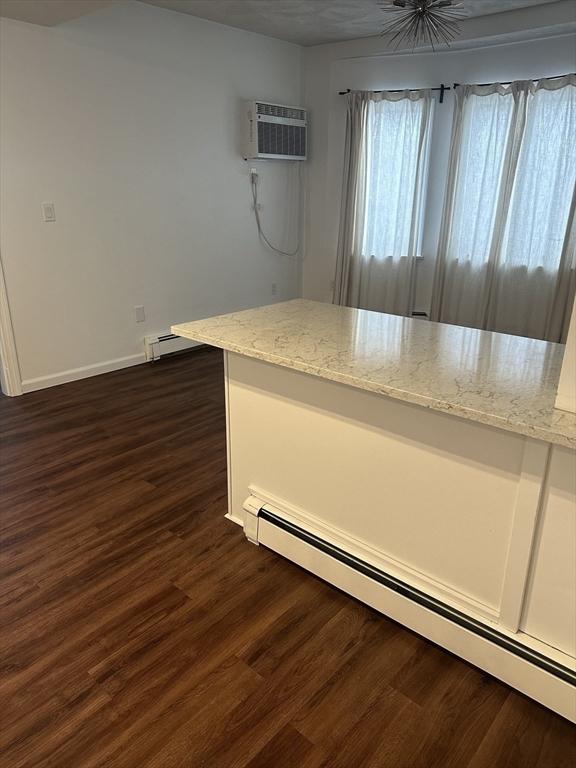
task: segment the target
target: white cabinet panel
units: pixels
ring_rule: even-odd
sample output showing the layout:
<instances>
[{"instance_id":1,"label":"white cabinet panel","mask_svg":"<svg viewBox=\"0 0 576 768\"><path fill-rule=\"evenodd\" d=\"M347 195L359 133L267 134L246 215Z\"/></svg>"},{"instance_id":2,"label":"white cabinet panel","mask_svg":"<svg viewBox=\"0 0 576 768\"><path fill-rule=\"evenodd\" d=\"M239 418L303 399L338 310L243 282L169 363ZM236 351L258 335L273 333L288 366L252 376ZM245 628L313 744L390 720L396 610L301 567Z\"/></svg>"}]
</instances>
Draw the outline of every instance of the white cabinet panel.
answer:
<instances>
[{"instance_id":1,"label":"white cabinet panel","mask_svg":"<svg viewBox=\"0 0 576 768\"><path fill-rule=\"evenodd\" d=\"M240 517L249 486L256 486L288 502L347 535L385 555L390 562L422 576L431 588L444 586L476 608L498 614L521 469L525 438L520 436L248 358L228 354L228 396L231 461L232 515Z\"/></svg>"},{"instance_id":2,"label":"white cabinet panel","mask_svg":"<svg viewBox=\"0 0 576 768\"><path fill-rule=\"evenodd\" d=\"M521 627L523 631L572 656L576 654L576 452L554 445L551 457L548 480L544 493L540 523L536 536L531 573L526 595L524 615Z\"/></svg>"}]
</instances>

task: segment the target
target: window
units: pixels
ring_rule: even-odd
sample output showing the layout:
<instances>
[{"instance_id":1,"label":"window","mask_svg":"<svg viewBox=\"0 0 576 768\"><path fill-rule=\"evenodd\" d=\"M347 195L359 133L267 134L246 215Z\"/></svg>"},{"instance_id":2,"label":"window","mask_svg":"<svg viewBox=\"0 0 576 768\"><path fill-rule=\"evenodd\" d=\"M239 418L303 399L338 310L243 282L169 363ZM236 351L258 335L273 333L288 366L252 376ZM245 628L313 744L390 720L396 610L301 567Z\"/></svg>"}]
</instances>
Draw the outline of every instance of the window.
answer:
<instances>
[{"instance_id":1,"label":"window","mask_svg":"<svg viewBox=\"0 0 576 768\"><path fill-rule=\"evenodd\" d=\"M405 91L397 93L356 92L349 96L346 169L336 285L336 294L340 303L398 314L408 314L414 300L415 276L414 261L421 251L423 215L428 167L433 101L430 91Z\"/></svg>"},{"instance_id":2,"label":"window","mask_svg":"<svg viewBox=\"0 0 576 768\"><path fill-rule=\"evenodd\" d=\"M363 227L362 254L379 260L421 255L422 229L428 165L433 103L432 98L421 98L383 99L369 104L367 127L367 157L366 202Z\"/></svg>"},{"instance_id":3,"label":"window","mask_svg":"<svg viewBox=\"0 0 576 768\"><path fill-rule=\"evenodd\" d=\"M426 201L434 100L430 91L356 92L349 94L345 177L338 254L335 298L339 303L397 314L410 314L415 308L416 258L424 254L437 260L430 316L439 321L558 341L565 338L576 281L574 218L576 173L576 75L501 85L457 87L448 168L435 163L430 193ZM423 233L428 250L423 254ZM439 211L445 189L444 210ZM434 146L444 137L437 133Z\"/></svg>"},{"instance_id":4,"label":"window","mask_svg":"<svg viewBox=\"0 0 576 768\"><path fill-rule=\"evenodd\" d=\"M569 311L574 294L574 192L576 181L576 155L573 138L576 134L576 78L569 76L565 78L514 83L510 86L465 86L458 92L443 232L439 247L437 277L434 288L433 318L447 322L556 341L563 340L567 331Z\"/></svg>"}]
</instances>

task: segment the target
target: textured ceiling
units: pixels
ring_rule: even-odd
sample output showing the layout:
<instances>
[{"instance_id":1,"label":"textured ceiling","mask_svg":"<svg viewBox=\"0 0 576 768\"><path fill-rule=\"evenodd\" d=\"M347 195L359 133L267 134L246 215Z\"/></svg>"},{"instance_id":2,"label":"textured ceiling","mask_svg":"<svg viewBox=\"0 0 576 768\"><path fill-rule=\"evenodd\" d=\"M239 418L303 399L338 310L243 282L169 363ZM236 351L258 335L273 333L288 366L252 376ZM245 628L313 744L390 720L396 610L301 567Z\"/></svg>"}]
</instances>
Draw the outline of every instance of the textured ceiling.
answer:
<instances>
[{"instance_id":1,"label":"textured ceiling","mask_svg":"<svg viewBox=\"0 0 576 768\"><path fill-rule=\"evenodd\" d=\"M112 4L115 0L0 0L0 16L45 26L53 26L95 11Z\"/></svg>"},{"instance_id":2,"label":"textured ceiling","mask_svg":"<svg viewBox=\"0 0 576 768\"><path fill-rule=\"evenodd\" d=\"M141 0L150 4L186 13L206 19L304 45L312 45L378 35L386 16L380 9L378 0ZM488 15L535 5L542 5L556 0L461 0L468 16Z\"/></svg>"},{"instance_id":3,"label":"textured ceiling","mask_svg":"<svg viewBox=\"0 0 576 768\"><path fill-rule=\"evenodd\" d=\"M314 45L377 35L386 19L391 17L380 10L379 3L393 0L139 0L143 2L303 45ZM0 16L47 26L56 25L115 4L122 4L125 0L0 0ZM468 16L488 15L553 2L557 0L460 0ZM495 16L495 32L498 32L498 22Z\"/></svg>"}]
</instances>

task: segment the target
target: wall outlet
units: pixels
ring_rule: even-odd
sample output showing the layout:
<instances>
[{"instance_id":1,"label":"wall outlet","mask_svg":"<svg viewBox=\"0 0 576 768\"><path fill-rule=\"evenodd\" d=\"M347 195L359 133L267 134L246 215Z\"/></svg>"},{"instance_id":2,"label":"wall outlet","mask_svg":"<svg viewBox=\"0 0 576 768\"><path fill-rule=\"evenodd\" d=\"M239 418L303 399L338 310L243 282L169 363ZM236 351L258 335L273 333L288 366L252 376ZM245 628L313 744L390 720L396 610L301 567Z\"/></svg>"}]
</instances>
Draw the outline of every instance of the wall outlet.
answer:
<instances>
[{"instance_id":1,"label":"wall outlet","mask_svg":"<svg viewBox=\"0 0 576 768\"><path fill-rule=\"evenodd\" d=\"M54 203L50 202L43 202L41 204L42 220L45 222L55 222L56 220L55 207Z\"/></svg>"},{"instance_id":2,"label":"wall outlet","mask_svg":"<svg viewBox=\"0 0 576 768\"><path fill-rule=\"evenodd\" d=\"M146 321L145 320L145 309L143 305L135 305L134 308L135 318L137 323Z\"/></svg>"},{"instance_id":3,"label":"wall outlet","mask_svg":"<svg viewBox=\"0 0 576 768\"><path fill-rule=\"evenodd\" d=\"M274 296L278 295L277 294L277 283L272 283L271 286L271 294Z\"/></svg>"}]
</instances>

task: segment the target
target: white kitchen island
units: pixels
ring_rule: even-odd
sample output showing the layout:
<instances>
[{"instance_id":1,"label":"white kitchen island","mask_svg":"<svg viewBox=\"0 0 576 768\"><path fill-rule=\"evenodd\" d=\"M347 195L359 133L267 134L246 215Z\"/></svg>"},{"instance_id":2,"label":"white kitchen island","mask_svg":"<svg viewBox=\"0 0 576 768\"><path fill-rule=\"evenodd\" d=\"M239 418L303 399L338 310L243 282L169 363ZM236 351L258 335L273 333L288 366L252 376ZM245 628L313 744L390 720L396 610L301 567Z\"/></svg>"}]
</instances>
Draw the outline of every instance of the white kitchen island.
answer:
<instances>
[{"instance_id":1,"label":"white kitchen island","mask_svg":"<svg viewBox=\"0 0 576 768\"><path fill-rule=\"evenodd\" d=\"M243 526L249 540L270 548L401 623L482 668L576 722L576 415L554 409L564 347L552 343L301 300L297 300L175 326L173 333L225 349L228 441L229 518Z\"/></svg>"}]
</instances>

